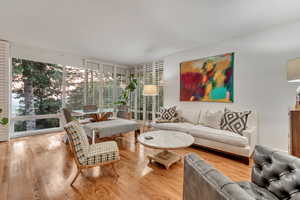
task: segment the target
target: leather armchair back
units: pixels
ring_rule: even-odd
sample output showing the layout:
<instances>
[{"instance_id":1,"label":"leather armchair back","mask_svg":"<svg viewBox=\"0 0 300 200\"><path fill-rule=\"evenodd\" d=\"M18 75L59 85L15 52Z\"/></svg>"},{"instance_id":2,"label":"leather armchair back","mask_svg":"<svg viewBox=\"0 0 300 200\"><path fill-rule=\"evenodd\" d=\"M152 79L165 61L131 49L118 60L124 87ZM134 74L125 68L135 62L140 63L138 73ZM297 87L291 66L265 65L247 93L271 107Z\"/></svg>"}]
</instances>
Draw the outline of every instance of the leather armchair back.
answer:
<instances>
[{"instance_id":1,"label":"leather armchair back","mask_svg":"<svg viewBox=\"0 0 300 200\"><path fill-rule=\"evenodd\" d=\"M274 194L280 199L289 199L293 200L300 199L300 159L282 152L276 151L272 149L263 146L257 145L255 149L254 156L254 165L252 171L252 182L256 184L261 187L265 188Z\"/></svg>"}]
</instances>

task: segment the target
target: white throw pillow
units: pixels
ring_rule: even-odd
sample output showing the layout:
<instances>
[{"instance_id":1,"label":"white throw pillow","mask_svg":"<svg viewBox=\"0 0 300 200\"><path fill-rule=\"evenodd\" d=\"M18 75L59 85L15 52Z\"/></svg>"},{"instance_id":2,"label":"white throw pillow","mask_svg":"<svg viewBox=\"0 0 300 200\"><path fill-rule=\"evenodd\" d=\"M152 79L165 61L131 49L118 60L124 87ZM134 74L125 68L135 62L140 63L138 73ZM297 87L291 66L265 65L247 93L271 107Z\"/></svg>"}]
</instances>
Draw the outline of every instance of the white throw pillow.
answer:
<instances>
[{"instance_id":1,"label":"white throw pillow","mask_svg":"<svg viewBox=\"0 0 300 200\"><path fill-rule=\"evenodd\" d=\"M224 114L223 111L212 112L208 110L207 110L203 117L202 118L201 122L200 123L205 126L217 129L220 129L221 120L222 120Z\"/></svg>"},{"instance_id":2,"label":"white throw pillow","mask_svg":"<svg viewBox=\"0 0 300 200\"><path fill-rule=\"evenodd\" d=\"M198 124L200 116L201 111L199 110L180 110L179 109L178 114L181 119L183 119L183 121L191 123L195 125Z\"/></svg>"}]
</instances>

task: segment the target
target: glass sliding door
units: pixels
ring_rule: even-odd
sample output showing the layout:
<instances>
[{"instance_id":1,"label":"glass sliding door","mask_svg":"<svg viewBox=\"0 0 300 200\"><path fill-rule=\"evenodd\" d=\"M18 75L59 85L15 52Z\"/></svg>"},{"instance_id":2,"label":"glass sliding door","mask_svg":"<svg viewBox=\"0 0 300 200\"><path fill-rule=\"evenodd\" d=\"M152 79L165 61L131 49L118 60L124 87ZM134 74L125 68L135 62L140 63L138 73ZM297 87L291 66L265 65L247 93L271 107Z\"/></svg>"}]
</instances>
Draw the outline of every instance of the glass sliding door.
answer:
<instances>
[{"instance_id":1,"label":"glass sliding door","mask_svg":"<svg viewBox=\"0 0 300 200\"><path fill-rule=\"evenodd\" d=\"M99 107L100 87L100 74L98 71L94 70L87 69L86 72L86 77L87 75L86 82L86 105L96 105Z\"/></svg>"},{"instance_id":2,"label":"glass sliding door","mask_svg":"<svg viewBox=\"0 0 300 200\"><path fill-rule=\"evenodd\" d=\"M127 77L127 70L123 68L120 67L116 69L116 98L115 102L116 101L120 100L120 97L125 89L127 85L129 77Z\"/></svg>"},{"instance_id":3,"label":"glass sliding door","mask_svg":"<svg viewBox=\"0 0 300 200\"><path fill-rule=\"evenodd\" d=\"M82 107L84 100L85 79L85 70L81 68L77 67L67 66L65 68L65 107L71 110L77 110L82 109Z\"/></svg>"},{"instance_id":4,"label":"glass sliding door","mask_svg":"<svg viewBox=\"0 0 300 200\"><path fill-rule=\"evenodd\" d=\"M115 81L114 66L105 64L106 65L103 65L103 87L103 94L102 92L103 99L103 103L102 107L108 109L113 110L115 105L114 106L114 102L115 94L114 96L115 90Z\"/></svg>"},{"instance_id":5,"label":"glass sliding door","mask_svg":"<svg viewBox=\"0 0 300 200\"><path fill-rule=\"evenodd\" d=\"M84 67L70 66L66 66L23 59L16 58L12 58L12 80L11 103L11 137L16 137L37 134L44 132L48 132L61 130L63 124L61 120L62 116L60 112L61 108L65 107L71 110L80 110L84 105L93 104L108 111L113 111L116 107L115 103L131 78L135 77L139 83L138 87L135 93L131 94L130 103L131 109L134 109L134 114L137 119L144 119L143 113L145 108L148 114L147 118L151 119L151 99L149 98L150 103L146 108L144 103L145 99L142 94L143 90L144 79L150 77L143 68L139 68L136 73L130 75L129 68L122 66L118 66L111 64L102 64L95 61L84 60Z\"/></svg>"},{"instance_id":6,"label":"glass sliding door","mask_svg":"<svg viewBox=\"0 0 300 200\"><path fill-rule=\"evenodd\" d=\"M158 118L160 109L163 105L163 100L164 96L163 91L163 81L164 61L157 61L155 62L137 66L129 72L131 77L135 77L138 81L138 86L136 91L131 97L132 99L130 100L131 104L131 108L134 113L133 115L136 119L141 120L154 120L153 117ZM159 93L156 97L151 97L143 96L143 87L148 84L152 84L157 85Z\"/></svg>"}]
</instances>

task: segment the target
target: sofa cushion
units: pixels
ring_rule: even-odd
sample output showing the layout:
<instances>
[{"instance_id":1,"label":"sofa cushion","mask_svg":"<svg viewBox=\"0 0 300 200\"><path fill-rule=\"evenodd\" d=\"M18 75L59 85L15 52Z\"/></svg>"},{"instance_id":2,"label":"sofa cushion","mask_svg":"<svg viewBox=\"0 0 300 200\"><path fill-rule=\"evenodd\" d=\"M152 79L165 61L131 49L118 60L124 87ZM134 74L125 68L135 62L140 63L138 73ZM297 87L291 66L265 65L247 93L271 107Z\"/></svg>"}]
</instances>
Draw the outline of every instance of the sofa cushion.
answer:
<instances>
[{"instance_id":1,"label":"sofa cushion","mask_svg":"<svg viewBox=\"0 0 300 200\"><path fill-rule=\"evenodd\" d=\"M251 182L238 182L237 184L243 189L251 196L253 197L257 200L280 200L277 197L266 189L258 186Z\"/></svg>"},{"instance_id":2,"label":"sofa cushion","mask_svg":"<svg viewBox=\"0 0 300 200\"><path fill-rule=\"evenodd\" d=\"M245 137L234 133L229 131L223 130L215 129L208 127L203 126L201 125L197 125L188 130L188 133L195 137L200 138L202 138L219 142L227 144L230 144L235 146L244 147L248 146L248 139Z\"/></svg>"},{"instance_id":3,"label":"sofa cushion","mask_svg":"<svg viewBox=\"0 0 300 200\"><path fill-rule=\"evenodd\" d=\"M185 122L175 123L158 123L152 122L151 125L151 127L163 130L166 130L179 131L187 133L188 131L189 130L194 127L194 125L190 123Z\"/></svg>"},{"instance_id":4,"label":"sofa cushion","mask_svg":"<svg viewBox=\"0 0 300 200\"><path fill-rule=\"evenodd\" d=\"M195 125L199 123L199 119L201 114L201 111L199 109L189 110L184 110L178 109L177 111L178 117L182 119L182 121L191 123Z\"/></svg>"},{"instance_id":5,"label":"sofa cushion","mask_svg":"<svg viewBox=\"0 0 300 200\"><path fill-rule=\"evenodd\" d=\"M223 111L219 110L220 111L213 112L209 110L206 111L206 112L202 114L201 118L202 119L198 122L202 125L213 128L218 129L220 129L221 121L223 117L224 114Z\"/></svg>"}]
</instances>

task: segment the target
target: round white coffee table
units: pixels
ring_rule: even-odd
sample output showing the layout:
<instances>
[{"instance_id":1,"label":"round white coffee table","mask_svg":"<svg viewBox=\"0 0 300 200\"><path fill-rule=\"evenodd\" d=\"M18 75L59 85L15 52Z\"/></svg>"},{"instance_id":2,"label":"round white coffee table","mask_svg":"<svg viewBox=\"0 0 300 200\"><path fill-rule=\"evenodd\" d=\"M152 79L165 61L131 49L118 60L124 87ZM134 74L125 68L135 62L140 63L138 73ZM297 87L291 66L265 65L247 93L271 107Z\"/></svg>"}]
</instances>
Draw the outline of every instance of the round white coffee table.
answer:
<instances>
[{"instance_id":1,"label":"round white coffee table","mask_svg":"<svg viewBox=\"0 0 300 200\"><path fill-rule=\"evenodd\" d=\"M168 151L171 150L183 148L186 148L194 143L194 139L192 136L182 132L172 131L158 130L160 131L155 131L147 132L142 134L138 137L138 141L145 146L151 148L158 149L162 149L163 151L157 154L153 155L148 155L149 160L150 162L153 160L163 165L168 169L171 165L181 160L181 156L173 152Z\"/></svg>"}]
</instances>

